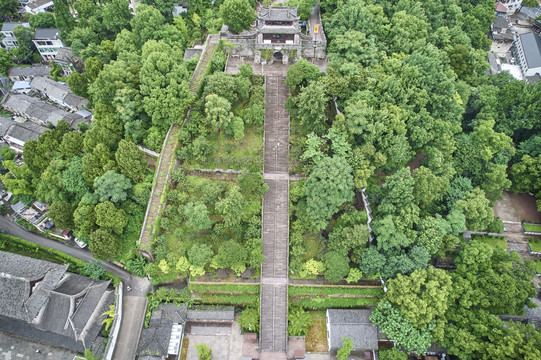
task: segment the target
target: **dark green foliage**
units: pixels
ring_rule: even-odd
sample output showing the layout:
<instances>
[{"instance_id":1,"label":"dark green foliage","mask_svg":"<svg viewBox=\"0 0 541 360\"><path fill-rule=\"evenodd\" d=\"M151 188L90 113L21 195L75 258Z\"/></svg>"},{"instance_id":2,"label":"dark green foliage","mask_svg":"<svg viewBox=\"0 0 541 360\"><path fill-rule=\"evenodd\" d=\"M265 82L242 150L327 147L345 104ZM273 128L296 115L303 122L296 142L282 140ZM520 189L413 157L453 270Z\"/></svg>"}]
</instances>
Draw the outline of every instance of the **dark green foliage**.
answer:
<instances>
[{"instance_id":1,"label":"dark green foliage","mask_svg":"<svg viewBox=\"0 0 541 360\"><path fill-rule=\"evenodd\" d=\"M248 0L225 0L220 9L220 14L225 23L229 28L235 32L240 32L244 29L248 29L252 23L256 18L253 7Z\"/></svg>"},{"instance_id":2,"label":"dark green foliage","mask_svg":"<svg viewBox=\"0 0 541 360\"><path fill-rule=\"evenodd\" d=\"M59 201L52 204L49 209L48 215L56 226L61 229L67 229L72 228L74 224L73 221L73 210L70 204L64 201Z\"/></svg>"},{"instance_id":3,"label":"dark green foliage","mask_svg":"<svg viewBox=\"0 0 541 360\"><path fill-rule=\"evenodd\" d=\"M259 333L260 324L259 323L260 318L259 309L249 307L243 310L239 316L237 321L244 331L248 332L252 332Z\"/></svg>"},{"instance_id":4,"label":"dark green foliage","mask_svg":"<svg viewBox=\"0 0 541 360\"><path fill-rule=\"evenodd\" d=\"M328 252L325 256L325 264L327 269L324 274L325 278L330 281L335 282L342 280L349 272L349 262L348 258L339 252L334 251L332 252Z\"/></svg>"},{"instance_id":5,"label":"dark green foliage","mask_svg":"<svg viewBox=\"0 0 541 360\"><path fill-rule=\"evenodd\" d=\"M95 261L91 262L85 263L85 265L81 271L81 274L89 277L95 280L100 280L101 277L105 274L105 270L102 267L100 262L98 261Z\"/></svg>"},{"instance_id":6,"label":"dark green foliage","mask_svg":"<svg viewBox=\"0 0 541 360\"><path fill-rule=\"evenodd\" d=\"M17 40L18 46L13 50L13 54L20 62L25 63L31 63L33 60L33 55L35 50L35 46L32 41L34 34L34 30L31 28L24 27L18 24L13 31L13 33Z\"/></svg>"},{"instance_id":7,"label":"dark green foliage","mask_svg":"<svg viewBox=\"0 0 541 360\"><path fill-rule=\"evenodd\" d=\"M303 308L290 305L288 313L288 336L306 336L308 332L308 329L312 323L312 318L310 313L306 312Z\"/></svg>"},{"instance_id":8,"label":"dark green foliage","mask_svg":"<svg viewBox=\"0 0 541 360\"><path fill-rule=\"evenodd\" d=\"M0 74L4 76L6 76L8 73L9 68L13 66L13 57L6 49L2 48L0 50Z\"/></svg>"}]
</instances>

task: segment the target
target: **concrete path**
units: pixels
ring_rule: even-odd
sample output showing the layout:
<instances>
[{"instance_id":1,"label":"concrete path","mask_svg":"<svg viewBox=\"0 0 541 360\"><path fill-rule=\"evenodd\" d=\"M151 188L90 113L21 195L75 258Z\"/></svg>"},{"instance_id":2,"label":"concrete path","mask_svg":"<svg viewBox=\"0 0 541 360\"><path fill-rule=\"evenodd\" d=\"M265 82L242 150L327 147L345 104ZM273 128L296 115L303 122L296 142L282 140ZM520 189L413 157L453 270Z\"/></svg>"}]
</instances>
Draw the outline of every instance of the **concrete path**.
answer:
<instances>
[{"instance_id":1,"label":"concrete path","mask_svg":"<svg viewBox=\"0 0 541 360\"><path fill-rule=\"evenodd\" d=\"M147 298L142 296L125 296L123 302L123 315L119 334L113 355L113 360L132 360L135 358L135 354L145 318L147 305Z\"/></svg>"},{"instance_id":2,"label":"concrete path","mask_svg":"<svg viewBox=\"0 0 541 360\"><path fill-rule=\"evenodd\" d=\"M261 359L286 359L287 341L287 317L288 301L287 296L288 274L289 192L289 181L287 157L289 149L289 115L284 105L288 96L288 90L285 84L285 76L267 76L265 93L266 99L264 159L264 178L269 187L269 191L265 193L263 201L263 220L262 227L263 253L265 257L262 264L261 279L261 332L260 339Z\"/></svg>"}]
</instances>

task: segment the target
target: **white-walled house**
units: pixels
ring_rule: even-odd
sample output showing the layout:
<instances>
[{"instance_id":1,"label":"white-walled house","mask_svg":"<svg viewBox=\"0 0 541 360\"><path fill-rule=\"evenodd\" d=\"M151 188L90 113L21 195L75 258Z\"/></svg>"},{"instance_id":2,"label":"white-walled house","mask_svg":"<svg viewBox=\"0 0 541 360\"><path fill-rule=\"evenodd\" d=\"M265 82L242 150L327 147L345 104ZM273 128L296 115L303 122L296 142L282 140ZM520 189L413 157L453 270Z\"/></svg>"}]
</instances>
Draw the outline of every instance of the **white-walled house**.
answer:
<instances>
[{"instance_id":1,"label":"white-walled house","mask_svg":"<svg viewBox=\"0 0 541 360\"><path fill-rule=\"evenodd\" d=\"M17 41L13 32L14 28L19 25L26 27L30 27L29 23L21 22L7 22L2 24L1 32L2 36L2 40L1 41L2 45L5 49L10 50L17 47L18 45Z\"/></svg>"},{"instance_id":2,"label":"white-walled house","mask_svg":"<svg viewBox=\"0 0 541 360\"><path fill-rule=\"evenodd\" d=\"M40 13L45 12L54 8L54 5L52 0L29 0L24 7L25 11L34 15Z\"/></svg>"},{"instance_id":3,"label":"white-walled house","mask_svg":"<svg viewBox=\"0 0 541 360\"><path fill-rule=\"evenodd\" d=\"M36 29L33 41L38 51L44 60L49 61L54 60L60 48L64 47L59 35L60 30L55 28L47 28L43 29Z\"/></svg>"},{"instance_id":4,"label":"white-walled house","mask_svg":"<svg viewBox=\"0 0 541 360\"><path fill-rule=\"evenodd\" d=\"M518 35L511 49L518 65L520 66L522 73L525 77L531 77L537 74L541 74L541 37L533 32Z\"/></svg>"}]
</instances>

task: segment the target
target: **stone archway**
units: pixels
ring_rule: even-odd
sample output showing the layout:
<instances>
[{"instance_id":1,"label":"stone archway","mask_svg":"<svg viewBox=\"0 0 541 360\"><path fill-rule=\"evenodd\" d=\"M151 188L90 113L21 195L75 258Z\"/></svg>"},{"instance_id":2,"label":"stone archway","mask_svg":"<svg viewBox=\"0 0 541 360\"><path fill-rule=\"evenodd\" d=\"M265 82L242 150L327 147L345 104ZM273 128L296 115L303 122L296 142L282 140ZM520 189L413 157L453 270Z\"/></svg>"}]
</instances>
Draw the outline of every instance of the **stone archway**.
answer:
<instances>
[{"instance_id":1,"label":"stone archway","mask_svg":"<svg viewBox=\"0 0 541 360\"><path fill-rule=\"evenodd\" d=\"M283 53L280 51L276 51L275 53L274 51L273 58L273 62L282 62L283 60Z\"/></svg>"}]
</instances>

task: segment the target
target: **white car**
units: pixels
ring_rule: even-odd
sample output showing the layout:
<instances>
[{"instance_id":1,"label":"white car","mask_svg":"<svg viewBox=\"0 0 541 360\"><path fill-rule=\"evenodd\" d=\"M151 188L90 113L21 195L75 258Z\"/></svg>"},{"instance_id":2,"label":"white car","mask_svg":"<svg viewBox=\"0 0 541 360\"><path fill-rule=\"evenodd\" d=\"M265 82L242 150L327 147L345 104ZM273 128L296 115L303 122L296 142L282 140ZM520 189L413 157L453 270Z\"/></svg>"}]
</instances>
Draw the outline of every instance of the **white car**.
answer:
<instances>
[{"instance_id":1,"label":"white car","mask_svg":"<svg viewBox=\"0 0 541 360\"><path fill-rule=\"evenodd\" d=\"M85 248L87 245L86 243L82 241L77 238L74 239L74 240L77 245L81 248Z\"/></svg>"}]
</instances>

